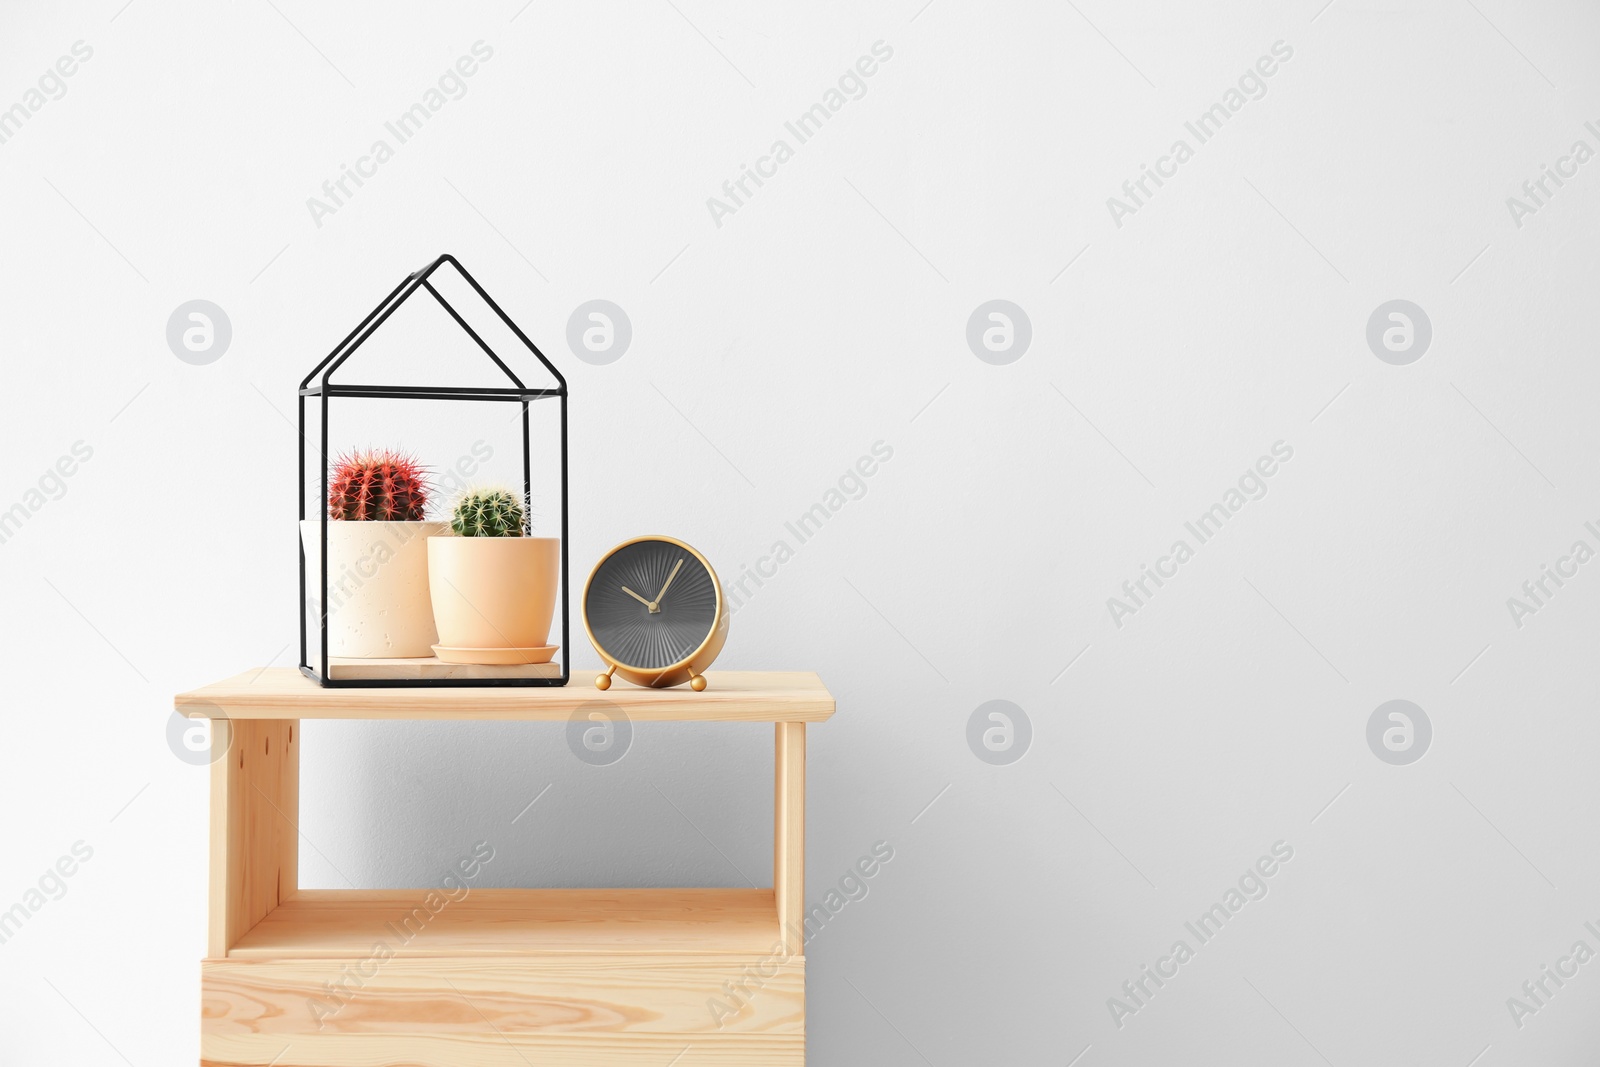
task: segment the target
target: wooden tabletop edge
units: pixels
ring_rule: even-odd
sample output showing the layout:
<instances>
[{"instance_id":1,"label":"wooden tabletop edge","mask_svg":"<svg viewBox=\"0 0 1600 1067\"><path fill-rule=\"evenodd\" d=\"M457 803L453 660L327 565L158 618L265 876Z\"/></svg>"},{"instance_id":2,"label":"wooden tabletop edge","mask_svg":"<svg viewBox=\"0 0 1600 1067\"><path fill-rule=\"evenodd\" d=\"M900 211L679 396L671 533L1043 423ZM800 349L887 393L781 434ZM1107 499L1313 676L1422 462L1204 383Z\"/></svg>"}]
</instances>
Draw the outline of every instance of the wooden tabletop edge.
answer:
<instances>
[{"instance_id":1,"label":"wooden tabletop edge","mask_svg":"<svg viewBox=\"0 0 1600 1067\"><path fill-rule=\"evenodd\" d=\"M490 717L515 713L519 708L568 703L579 693L586 699L604 700L643 711L671 709L692 712L696 702L704 700L708 711L745 701L755 704L782 704L797 720L824 721L837 712L836 700L815 671L708 671L709 689L700 694L683 687L663 688L614 687L603 695L591 689L595 670L574 671L567 687L320 687L294 668L270 667L247 670L204 686L174 695L174 708L193 717L207 717L208 709L228 718L229 710L294 708L312 719L321 711L341 718L343 710L375 701L391 702L402 719L407 711L424 711L448 704L460 705L464 719L484 712ZM760 676L773 678L773 685L763 687Z\"/></svg>"}]
</instances>

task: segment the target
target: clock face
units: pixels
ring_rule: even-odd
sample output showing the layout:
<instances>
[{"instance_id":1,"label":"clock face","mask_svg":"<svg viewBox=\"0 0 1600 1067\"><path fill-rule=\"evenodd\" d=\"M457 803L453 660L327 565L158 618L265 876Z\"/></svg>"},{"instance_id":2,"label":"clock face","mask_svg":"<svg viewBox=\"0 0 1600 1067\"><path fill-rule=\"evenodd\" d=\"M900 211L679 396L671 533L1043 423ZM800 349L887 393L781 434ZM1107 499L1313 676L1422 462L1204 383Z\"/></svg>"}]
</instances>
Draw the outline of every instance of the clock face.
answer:
<instances>
[{"instance_id":1,"label":"clock face","mask_svg":"<svg viewBox=\"0 0 1600 1067\"><path fill-rule=\"evenodd\" d=\"M589 583L584 604L585 619L596 644L622 665L648 670L661 670L687 659L710 635L717 619L717 591L713 575L692 551L666 540L643 540L619 547L598 566Z\"/></svg>"}]
</instances>

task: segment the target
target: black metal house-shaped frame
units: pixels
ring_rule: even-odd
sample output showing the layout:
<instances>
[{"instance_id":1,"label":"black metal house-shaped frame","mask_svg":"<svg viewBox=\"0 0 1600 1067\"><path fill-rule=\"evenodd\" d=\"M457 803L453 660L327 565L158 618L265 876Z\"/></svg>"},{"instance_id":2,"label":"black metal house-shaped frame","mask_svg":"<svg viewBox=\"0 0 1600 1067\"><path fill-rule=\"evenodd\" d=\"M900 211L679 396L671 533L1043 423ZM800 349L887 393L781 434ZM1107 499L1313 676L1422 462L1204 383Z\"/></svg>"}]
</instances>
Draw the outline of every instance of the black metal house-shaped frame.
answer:
<instances>
[{"instance_id":1,"label":"black metal house-shaped frame","mask_svg":"<svg viewBox=\"0 0 1600 1067\"><path fill-rule=\"evenodd\" d=\"M569 590L567 384L560 372L453 256L446 253L408 276L300 382L298 413L299 447L299 519L307 520L307 403L320 404L321 491L316 499L320 502L320 599L317 612L320 671L308 661L309 626L307 561L304 543L300 541L300 672L324 687L345 688L565 686L570 679L571 640ZM330 406L333 398L404 399L521 404L524 495L531 494L533 478L530 404L553 399L559 404L559 440L561 673L558 677L334 679L329 653L329 563L328 526ZM419 287L426 290L511 382L506 388L358 385L332 382L332 376ZM558 384L553 388L529 388L444 297L429 279L447 262L533 355Z\"/></svg>"}]
</instances>

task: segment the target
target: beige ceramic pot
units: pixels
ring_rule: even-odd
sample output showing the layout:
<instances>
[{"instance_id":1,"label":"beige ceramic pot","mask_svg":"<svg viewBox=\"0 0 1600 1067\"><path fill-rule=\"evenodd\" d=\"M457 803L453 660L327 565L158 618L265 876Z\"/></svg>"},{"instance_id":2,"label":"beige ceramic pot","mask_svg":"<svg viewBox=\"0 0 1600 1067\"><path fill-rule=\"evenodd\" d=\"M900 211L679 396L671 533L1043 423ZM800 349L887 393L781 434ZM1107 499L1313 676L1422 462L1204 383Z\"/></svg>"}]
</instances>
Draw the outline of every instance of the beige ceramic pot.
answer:
<instances>
[{"instance_id":1,"label":"beige ceramic pot","mask_svg":"<svg viewBox=\"0 0 1600 1067\"><path fill-rule=\"evenodd\" d=\"M434 536L428 539L428 563L432 605L438 637L438 656L457 662L500 663L548 661L553 651L547 644L556 599L560 554L559 538Z\"/></svg>"},{"instance_id":2,"label":"beige ceramic pot","mask_svg":"<svg viewBox=\"0 0 1600 1067\"><path fill-rule=\"evenodd\" d=\"M329 550L328 599L329 652L332 657L365 658L419 658L432 656L432 645L437 642L428 583L428 539L449 532L448 523L415 521L331 521L327 523ZM306 560L307 592L311 607L308 655L317 659L316 605L321 602L320 552L321 520L305 520L300 525Z\"/></svg>"}]
</instances>

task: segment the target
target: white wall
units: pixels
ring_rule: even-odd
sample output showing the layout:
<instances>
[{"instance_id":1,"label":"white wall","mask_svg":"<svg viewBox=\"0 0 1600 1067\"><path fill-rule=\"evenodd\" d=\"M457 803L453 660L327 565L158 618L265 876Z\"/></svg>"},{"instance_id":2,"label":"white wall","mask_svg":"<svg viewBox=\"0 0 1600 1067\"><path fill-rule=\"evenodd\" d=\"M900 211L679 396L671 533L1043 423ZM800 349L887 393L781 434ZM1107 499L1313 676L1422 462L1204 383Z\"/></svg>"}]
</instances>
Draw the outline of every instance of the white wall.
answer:
<instances>
[{"instance_id":1,"label":"white wall","mask_svg":"<svg viewBox=\"0 0 1600 1067\"><path fill-rule=\"evenodd\" d=\"M0 546L9 731L0 753L0 906L43 904L0 949L0 1060L106 1065L193 1062L205 895L206 773L169 749L170 694L252 666L293 660L293 384L392 284L442 250L456 253L559 364L572 385L573 555L581 575L607 546L642 531L675 533L705 550L728 579L788 538L795 553L739 612L720 667L817 669L839 698L838 717L812 732L808 891L815 902L880 839L896 856L809 946L810 1063L1582 1065L1600 1041L1600 963L1587 963L1536 1012L1515 1020L1506 1002L1580 940L1600 951L1595 695L1600 563L1590 562L1519 620L1506 601L1581 540L1600 550L1593 308L1600 163L1591 161L1520 219L1506 201L1580 140L1600 151L1600 14L1580 2L902 3L352 4L100 1L6 6L0 17L0 108L82 40L93 53L0 149L1 511L21 502L27 522ZM769 731L652 725L608 768L574 759L559 728L313 725L306 730L304 864L307 884L419 885L480 837L495 842L497 884L744 884L769 870ZM615 363L589 366L567 349L568 316L597 297L625 308L634 338ZM224 309L233 341L216 363L189 366L167 347L167 317L194 298ZM1033 336L1020 360L992 366L968 348L968 316L994 298L1022 307ZM1368 348L1368 317L1396 298L1424 309L1433 337L1419 361L1392 366ZM1368 748L1368 719L1389 699L1414 701L1432 725L1425 757L1395 766ZM1013 701L1032 725L1025 758L995 766L968 746L969 719L988 700ZM1294 852L1209 945L1185 929L1279 841ZM408 144L384 130L480 40L494 53ZM807 544L784 530L880 440L894 454ZM1293 453L1206 545L1184 529L1279 441ZM881 40L893 54L807 144L784 129ZM1280 40L1293 53L1207 144L1185 129ZM337 212L314 220L306 202L384 136L396 151ZM1195 553L1131 615L1114 621L1106 601L1183 537ZM1183 137L1195 151L1135 213L1115 220L1106 201ZM706 202L783 137L794 154L733 213L715 221ZM1120 991L1182 938L1195 953L1141 1008ZM78 841L93 851L53 900L27 892ZM77 441L93 451L51 500L27 494ZM413 448L447 447L408 427Z\"/></svg>"}]
</instances>

